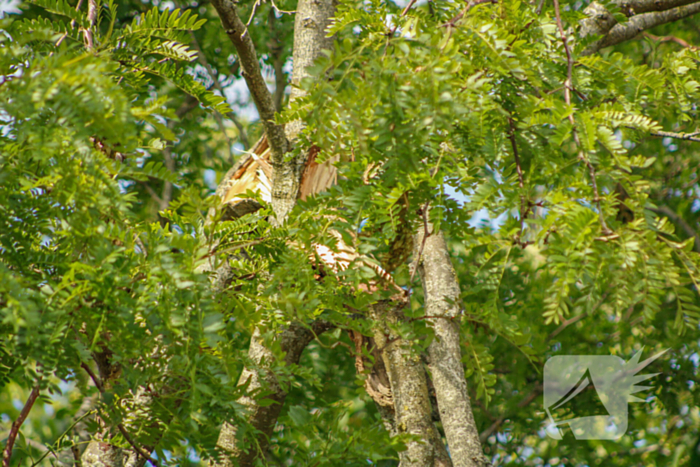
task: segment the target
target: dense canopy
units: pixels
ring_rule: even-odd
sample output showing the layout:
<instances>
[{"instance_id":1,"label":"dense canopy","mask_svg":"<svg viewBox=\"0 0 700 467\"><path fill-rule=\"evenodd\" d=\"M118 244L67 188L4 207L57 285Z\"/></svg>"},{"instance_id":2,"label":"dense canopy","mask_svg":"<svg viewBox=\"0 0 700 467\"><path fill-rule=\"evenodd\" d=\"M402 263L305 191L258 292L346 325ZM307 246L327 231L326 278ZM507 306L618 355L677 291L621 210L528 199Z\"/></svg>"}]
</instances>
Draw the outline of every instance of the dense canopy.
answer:
<instances>
[{"instance_id":1,"label":"dense canopy","mask_svg":"<svg viewBox=\"0 0 700 467\"><path fill-rule=\"evenodd\" d=\"M150 465L269 466L585 466L700 465L699 353L700 295L700 3L688 0L389 1L373 0L36 0L4 6L0 23L0 437L4 466L62 465L125 467ZM564 355L609 355L644 359L664 352L643 371L656 375L630 404L627 431L619 440L579 440L570 429L560 441L546 435L550 421L543 397L543 370L548 358ZM601 403L588 398L558 412L562 420L600 413Z\"/></svg>"}]
</instances>

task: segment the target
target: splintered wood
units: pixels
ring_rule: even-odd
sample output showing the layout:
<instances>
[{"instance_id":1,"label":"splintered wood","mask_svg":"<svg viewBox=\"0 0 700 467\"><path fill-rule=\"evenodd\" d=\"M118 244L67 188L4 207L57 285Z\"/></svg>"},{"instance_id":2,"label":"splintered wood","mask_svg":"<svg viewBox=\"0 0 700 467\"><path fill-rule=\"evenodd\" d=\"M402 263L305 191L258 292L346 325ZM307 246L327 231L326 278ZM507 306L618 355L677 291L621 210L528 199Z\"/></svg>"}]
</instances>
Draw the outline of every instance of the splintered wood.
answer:
<instances>
[{"instance_id":1,"label":"splintered wood","mask_svg":"<svg viewBox=\"0 0 700 467\"><path fill-rule=\"evenodd\" d=\"M234 165L225 176L216 193L221 198L228 211L230 217L236 218L255 211L261 207L257 201L243 196L249 190L259 194L265 202L271 202L272 174L272 167L270 163L270 150L267 139L264 135L255 145L250 152L245 153ZM328 233L333 236L336 244L334 249L322 244L314 244L314 257L310 259L316 262L320 261L324 267L332 269L336 273L345 269L358 260L364 265L375 271L382 280L386 281L401 293L405 292L394 283L390 274L369 258L359 256L352 246L346 244L338 232L332 230ZM320 150L314 146L309 151L308 159L302 176L299 196L301 200L325 190L337 182L337 170L333 164L337 161L337 156L321 164L315 161Z\"/></svg>"},{"instance_id":2,"label":"splintered wood","mask_svg":"<svg viewBox=\"0 0 700 467\"><path fill-rule=\"evenodd\" d=\"M260 194L263 200L267 202L271 202L272 172L272 167L270 163L270 150L267 139L264 135L255 145L251 151L244 154L234 166L226 175L218 193L224 203L237 212L236 205L246 200L242 195L249 190ZM333 185L336 181L337 174L336 169L333 165L335 158L321 164L315 161L320 150L316 147L312 147L309 153L308 161L302 176L299 196L303 200L309 196L320 192Z\"/></svg>"}]
</instances>

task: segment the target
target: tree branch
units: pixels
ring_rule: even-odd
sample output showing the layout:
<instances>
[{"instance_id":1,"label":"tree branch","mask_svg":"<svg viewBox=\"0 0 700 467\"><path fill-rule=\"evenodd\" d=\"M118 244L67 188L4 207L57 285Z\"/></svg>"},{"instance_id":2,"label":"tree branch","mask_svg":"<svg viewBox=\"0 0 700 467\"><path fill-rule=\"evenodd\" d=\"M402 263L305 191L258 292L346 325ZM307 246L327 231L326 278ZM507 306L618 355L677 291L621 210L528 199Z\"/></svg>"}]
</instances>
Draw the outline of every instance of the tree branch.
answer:
<instances>
[{"instance_id":1,"label":"tree branch","mask_svg":"<svg viewBox=\"0 0 700 467\"><path fill-rule=\"evenodd\" d=\"M679 20L693 15L700 12L700 2L697 2L661 11L656 11L633 15L625 24L617 24L611 14L600 5L596 3L592 4L584 11L589 14L589 19L583 21L581 32L582 37L594 34L604 36L600 39L591 44L583 51L582 55L590 55L597 52L603 48L618 44L635 37L644 31L659 25ZM663 5L665 2L658 1Z\"/></svg>"},{"instance_id":2,"label":"tree branch","mask_svg":"<svg viewBox=\"0 0 700 467\"><path fill-rule=\"evenodd\" d=\"M276 357L273 352L264 346L260 330L256 329L252 337L249 352L249 357L257 367L263 370L244 368L239 380L239 385L248 384L248 393L259 391L263 389L272 392L265 398L274 402L262 407L259 400L246 396L236 401L246 409L250 423L254 429L259 434L257 448L246 451L242 449L237 438L237 428L228 422L223 424L217 445L222 452L221 461L211 463L212 467L248 467L253 466L260 453L266 450L270 437L287 395L286 389L281 386L276 376L269 368ZM285 354L284 364L289 366L298 363L304 349L314 338L332 327L328 322L320 320L313 323L311 329L294 322L277 337L280 347Z\"/></svg>"},{"instance_id":3,"label":"tree branch","mask_svg":"<svg viewBox=\"0 0 700 467\"><path fill-rule=\"evenodd\" d=\"M277 25L276 8L269 10L268 19L268 24L270 31L270 39L269 44L270 56L275 76L275 89L273 99L277 110L281 112L283 103L287 81L285 74L283 70L284 64L283 45L279 35L279 31Z\"/></svg>"},{"instance_id":4,"label":"tree branch","mask_svg":"<svg viewBox=\"0 0 700 467\"><path fill-rule=\"evenodd\" d=\"M675 36L670 35L664 36L655 36L649 33L645 32L644 31L643 36L655 41L660 42L674 42L686 48L690 48L692 50L697 50L697 47L690 44L686 41L682 39Z\"/></svg>"},{"instance_id":5,"label":"tree branch","mask_svg":"<svg viewBox=\"0 0 700 467\"><path fill-rule=\"evenodd\" d=\"M510 415L508 417L504 416L499 417L485 430L480 434L480 440L482 443L486 441L502 424ZM527 406L539 396L542 392L542 386L538 383L532 391L524 398L517 404L517 409L521 409ZM521 410L518 410L517 414Z\"/></svg>"},{"instance_id":6,"label":"tree branch","mask_svg":"<svg viewBox=\"0 0 700 467\"><path fill-rule=\"evenodd\" d=\"M307 93L301 88L302 80L311 76L307 70L318 59L322 56L322 50L332 49L333 37L327 37L326 31L335 12L336 0L299 0L295 19L293 59L292 85L290 101L293 101ZM296 203L301 185L301 181L311 152L311 148L306 148L299 155L290 161L272 160L273 173L272 178L272 205L279 224L283 223L288 214ZM305 126L300 119L287 124L285 129L287 140L294 141Z\"/></svg>"},{"instance_id":7,"label":"tree branch","mask_svg":"<svg viewBox=\"0 0 700 467\"><path fill-rule=\"evenodd\" d=\"M158 461L154 459L138 445L134 441L124 427L122 423L117 423L116 426L124 438L132 447L136 453L156 467L160 467ZM88 374L97 388L103 394L105 389L100 379L84 361L81 366Z\"/></svg>"},{"instance_id":8,"label":"tree branch","mask_svg":"<svg viewBox=\"0 0 700 467\"><path fill-rule=\"evenodd\" d=\"M613 2L619 5L623 13L628 16L651 12L665 11L674 8L694 3L697 0L613 0Z\"/></svg>"},{"instance_id":9,"label":"tree branch","mask_svg":"<svg viewBox=\"0 0 700 467\"><path fill-rule=\"evenodd\" d=\"M428 348L430 359L429 366L435 388L439 412L454 466L459 467L471 467L484 466L485 462L477 428L473 415L461 358L460 335L459 325L461 294L459 283L442 232L434 232L425 242L422 262L419 266L425 297L425 314L448 319L430 319L429 321L435 335ZM418 233L414 243L418 245L423 243L422 233Z\"/></svg>"},{"instance_id":10,"label":"tree branch","mask_svg":"<svg viewBox=\"0 0 700 467\"><path fill-rule=\"evenodd\" d=\"M96 0L88 0L88 8L87 17L89 25L86 29L83 30L87 49L90 50L94 49L93 31L97 17L98 9Z\"/></svg>"},{"instance_id":11,"label":"tree branch","mask_svg":"<svg viewBox=\"0 0 700 467\"><path fill-rule=\"evenodd\" d=\"M700 142L700 132L685 133L681 133L662 131L658 131L649 133L653 136L660 137L667 137L676 139L685 140L696 142Z\"/></svg>"},{"instance_id":12,"label":"tree branch","mask_svg":"<svg viewBox=\"0 0 700 467\"><path fill-rule=\"evenodd\" d=\"M262 75L255 47L250 35L244 35L246 28L238 15L235 3L231 0L211 0L218 13L226 33L233 44L238 54L242 69L242 73L262 121L267 136L271 151L272 164L284 164L284 154L289 150L289 144L282 125L276 124L274 120L276 109L272 96Z\"/></svg>"},{"instance_id":13,"label":"tree branch","mask_svg":"<svg viewBox=\"0 0 700 467\"><path fill-rule=\"evenodd\" d=\"M10 430L5 448L3 454L3 467L9 467L15 441L21 427L27 417L40 393L40 379L32 390L23 408L17 418L13 423Z\"/></svg>"},{"instance_id":14,"label":"tree branch","mask_svg":"<svg viewBox=\"0 0 700 467\"><path fill-rule=\"evenodd\" d=\"M416 436L418 440L411 440L406 443L407 450L400 452L400 465L408 467L452 467L453 465L432 419L432 407L428 390L428 379L421 359L415 355L410 342L400 336L396 331L396 326L406 319L402 311L405 301L383 301L370 306L370 315L375 323L374 338L389 377L395 414L396 430L399 435L404 433ZM458 366L462 368L460 361ZM451 451L454 459L454 451Z\"/></svg>"}]
</instances>

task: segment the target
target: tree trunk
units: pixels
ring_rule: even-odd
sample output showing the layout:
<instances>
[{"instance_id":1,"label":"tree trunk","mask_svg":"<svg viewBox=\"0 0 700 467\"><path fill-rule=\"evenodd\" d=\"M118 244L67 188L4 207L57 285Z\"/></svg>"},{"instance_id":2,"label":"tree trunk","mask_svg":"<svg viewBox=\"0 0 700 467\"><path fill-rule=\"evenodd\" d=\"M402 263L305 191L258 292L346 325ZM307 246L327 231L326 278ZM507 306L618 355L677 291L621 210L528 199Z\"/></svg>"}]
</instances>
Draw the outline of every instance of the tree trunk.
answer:
<instances>
[{"instance_id":1,"label":"tree trunk","mask_svg":"<svg viewBox=\"0 0 700 467\"><path fill-rule=\"evenodd\" d=\"M235 466L244 467L254 465L256 458L267 449L269 439L285 400L287 394L285 388L281 387L274 373L270 371L257 371L245 368L239 379L239 384L244 384L248 382L248 392L264 389L273 393L267 397L275 402L266 406L261 406L258 400L245 396L237 401L246 408L251 425L259 432L257 439L257 445L246 450L239 445L236 438L237 428L229 423L225 423L220 432L218 443L219 448L223 451L220 462L211 464L216 466L227 467ZM285 354L284 364L288 365L297 364L303 351L313 338L331 328L330 324L324 321L316 321L310 329L297 324L292 324L277 337L280 347ZM260 331L256 330L252 337L249 352L249 357L257 367L268 368L275 358L274 354L263 344Z\"/></svg>"},{"instance_id":2,"label":"tree trunk","mask_svg":"<svg viewBox=\"0 0 700 467\"><path fill-rule=\"evenodd\" d=\"M427 378L420 355L415 352L410 343L401 338L394 328L405 320L402 311L403 302L380 302L371 307L371 316L375 324L375 340L380 349L384 364L388 371L393 396L397 434L409 434L418 438L407 442L407 449L400 453L401 467L451 467L452 463L432 418L432 410L428 390Z\"/></svg>"},{"instance_id":3,"label":"tree trunk","mask_svg":"<svg viewBox=\"0 0 700 467\"><path fill-rule=\"evenodd\" d=\"M423 231L416 236L414 244L418 252L415 257L420 256L419 272L421 276L425 298L425 314L434 331L435 337L429 346L429 367L435 389L440 417L446 437L454 467L480 467L486 464L473 415L461 358L460 341L460 288L442 232L433 233L426 238Z\"/></svg>"},{"instance_id":4,"label":"tree trunk","mask_svg":"<svg viewBox=\"0 0 700 467\"><path fill-rule=\"evenodd\" d=\"M335 12L336 4L335 0L299 0L297 7L295 21L293 59L292 87L290 102L304 95L305 91L300 88L302 80L309 77L307 68L322 56L322 50L332 48L333 38L326 37L326 30ZM289 213L294 206L299 195L302 177L310 156L309 152L310 148L306 148L299 156L287 161L272 159L273 174L272 179L272 199L271 203L279 224L283 223ZM303 128L303 123L299 119L286 125L285 129L287 140L293 142Z\"/></svg>"}]
</instances>

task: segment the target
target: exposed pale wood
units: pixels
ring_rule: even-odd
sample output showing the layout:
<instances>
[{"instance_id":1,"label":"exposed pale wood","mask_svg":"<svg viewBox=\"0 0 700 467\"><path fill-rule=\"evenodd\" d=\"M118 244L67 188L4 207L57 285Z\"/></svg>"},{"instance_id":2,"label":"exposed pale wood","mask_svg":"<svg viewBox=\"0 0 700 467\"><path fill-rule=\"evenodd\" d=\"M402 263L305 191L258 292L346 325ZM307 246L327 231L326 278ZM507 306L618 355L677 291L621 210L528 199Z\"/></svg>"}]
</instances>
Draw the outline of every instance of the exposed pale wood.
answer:
<instances>
[{"instance_id":1,"label":"exposed pale wood","mask_svg":"<svg viewBox=\"0 0 700 467\"><path fill-rule=\"evenodd\" d=\"M235 209L238 204L246 202L246 198L242 196L248 190L261 194L262 199L267 202L271 202L271 183L273 170L270 162L271 152L266 136L263 136L256 144L251 151L244 154L223 179L217 192L224 203ZM320 164L316 160L318 153L318 148L312 148L302 177L299 197L303 199L327 189L337 181L337 171L333 164L338 159L335 158ZM250 211L245 210L244 214Z\"/></svg>"}]
</instances>

